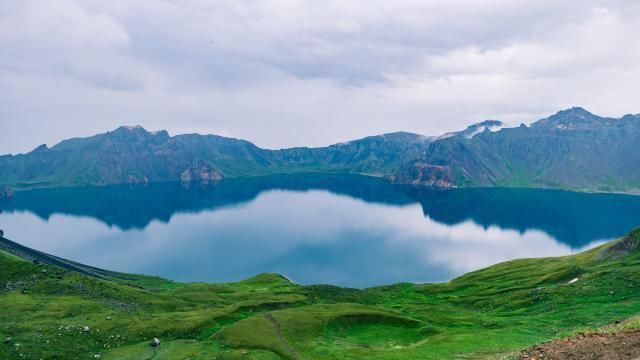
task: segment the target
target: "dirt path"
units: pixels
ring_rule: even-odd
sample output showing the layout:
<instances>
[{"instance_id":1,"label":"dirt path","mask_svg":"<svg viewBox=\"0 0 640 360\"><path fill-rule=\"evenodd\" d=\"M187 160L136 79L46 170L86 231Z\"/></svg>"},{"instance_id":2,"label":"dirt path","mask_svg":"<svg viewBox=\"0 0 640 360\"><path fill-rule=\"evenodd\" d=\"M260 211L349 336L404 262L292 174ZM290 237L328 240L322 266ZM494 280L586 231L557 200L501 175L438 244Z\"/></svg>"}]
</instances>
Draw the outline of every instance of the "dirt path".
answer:
<instances>
[{"instance_id":1,"label":"dirt path","mask_svg":"<svg viewBox=\"0 0 640 360\"><path fill-rule=\"evenodd\" d=\"M292 346L288 342L284 336L282 335L281 326L279 322L270 312L264 315L266 319L273 323L275 331L277 337L283 344L286 349L294 360L301 360L302 358Z\"/></svg>"},{"instance_id":2,"label":"dirt path","mask_svg":"<svg viewBox=\"0 0 640 360\"><path fill-rule=\"evenodd\" d=\"M519 359L528 360L540 360L544 359L553 360L573 359L590 360L600 359L605 360L633 360L640 359L640 331L631 331L627 332L607 333L600 334L596 333L580 335L539 345L527 350L520 354Z\"/></svg>"}]
</instances>

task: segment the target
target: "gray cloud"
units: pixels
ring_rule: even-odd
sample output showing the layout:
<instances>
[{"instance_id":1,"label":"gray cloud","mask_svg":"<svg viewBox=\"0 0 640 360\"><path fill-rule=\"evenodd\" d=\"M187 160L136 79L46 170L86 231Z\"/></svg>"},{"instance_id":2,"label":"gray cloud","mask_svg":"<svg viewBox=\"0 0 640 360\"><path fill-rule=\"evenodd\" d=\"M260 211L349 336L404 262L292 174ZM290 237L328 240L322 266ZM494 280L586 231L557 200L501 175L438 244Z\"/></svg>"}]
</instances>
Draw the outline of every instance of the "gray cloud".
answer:
<instances>
[{"instance_id":1,"label":"gray cloud","mask_svg":"<svg viewBox=\"0 0 640 360\"><path fill-rule=\"evenodd\" d=\"M377 133L401 130L437 135L489 117L517 124L534 120L562 108L578 104L600 114L611 116L640 112L637 102L640 92L636 84L640 78L640 44L635 40L640 30L640 5L635 1L558 1L538 0L477 2L472 0L440 1L188 1L46 1L29 0L18 2L0 1L0 153L27 151L41 143L55 143L63 138L102 132L123 124L140 124L150 129L168 129L171 133L192 132L211 133L244 138L266 147L322 145Z\"/></svg>"}]
</instances>

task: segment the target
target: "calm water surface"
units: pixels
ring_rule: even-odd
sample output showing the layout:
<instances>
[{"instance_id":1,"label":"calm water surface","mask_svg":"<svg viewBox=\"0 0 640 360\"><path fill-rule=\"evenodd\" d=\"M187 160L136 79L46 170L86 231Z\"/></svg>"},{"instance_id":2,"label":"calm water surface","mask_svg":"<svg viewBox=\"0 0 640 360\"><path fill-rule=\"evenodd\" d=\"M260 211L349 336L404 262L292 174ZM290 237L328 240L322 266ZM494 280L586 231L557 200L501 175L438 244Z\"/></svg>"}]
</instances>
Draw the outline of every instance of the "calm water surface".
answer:
<instances>
[{"instance_id":1,"label":"calm water surface","mask_svg":"<svg viewBox=\"0 0 640 360\"><path fill-rule=\"evenodd\" d=\"M465 189L441 191L409 186L396 186L379 179L350 175L288 175L246 179L230 179L214 185L186 187L176 182L134 186L129 185L92 188L39 190L17 193L13 199L1 203L0 228L4 229L8 238L30 247L89 265L124 272L151 274L182 281L224 282L244 279L262 272L278 272L301 284L327 283L345 286L364 287L404 281L423 282L445 281L463 273L512 258L565 255L585 249L622 235L640 223L640 196L593 194L543 190L501 189Z\"/></svg>"}]
</instances>

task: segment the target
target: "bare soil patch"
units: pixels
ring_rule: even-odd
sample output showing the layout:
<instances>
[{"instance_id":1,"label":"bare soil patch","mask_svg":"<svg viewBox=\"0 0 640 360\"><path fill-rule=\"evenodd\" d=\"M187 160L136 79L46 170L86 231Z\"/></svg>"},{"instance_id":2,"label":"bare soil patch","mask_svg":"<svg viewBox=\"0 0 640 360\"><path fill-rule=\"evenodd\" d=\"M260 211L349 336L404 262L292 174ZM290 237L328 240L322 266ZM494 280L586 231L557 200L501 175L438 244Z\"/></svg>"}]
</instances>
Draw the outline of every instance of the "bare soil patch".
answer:
<instances>
[{"instance_id":1,"label":"bare soil patch","mask_svg":"<svg viewBox=\"0 0 640 360\"><path fill-rule=\"evenodd\" d=\"M593 333L583 334L564 339L538 345L521 353L518 358L524 360L560 359L603 360L613 360L640 359L640 330L636 331L624 331L613 333Z\"/></svg>"}]
</instances>

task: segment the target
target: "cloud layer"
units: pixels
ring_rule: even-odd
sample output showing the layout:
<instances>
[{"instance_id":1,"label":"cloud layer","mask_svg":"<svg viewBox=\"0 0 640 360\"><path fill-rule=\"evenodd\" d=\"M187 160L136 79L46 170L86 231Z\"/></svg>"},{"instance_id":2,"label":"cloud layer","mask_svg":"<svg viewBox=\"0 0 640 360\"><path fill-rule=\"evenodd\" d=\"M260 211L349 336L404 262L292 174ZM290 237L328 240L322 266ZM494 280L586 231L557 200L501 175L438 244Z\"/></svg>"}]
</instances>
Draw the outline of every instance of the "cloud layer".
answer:
<instances>
[{"instance_id":1,"label":"cloud layer","mask_svg":"<svg viewBox=\"0 0 640 360\"><path fill-rule=\"evenodd\" d=\"M140 124L152 130L166 129L173 133L193 132L212 133L249 139L261 146L273 148L303 145L323 145L377 133L404 130L432 135L454 130L490 117L516 124L534 120L575 104L610 117L639 112L640 61L640 4L636 1L562 1L538 0L477 2L469 0L439 1L339 1L247 0L174 2L157 0L119 1L28 0L16 2L0 0L0 153L25 152L42 143L54 144L63 138L102 132L124 124Z\"/></svg>"}]
</instances>

